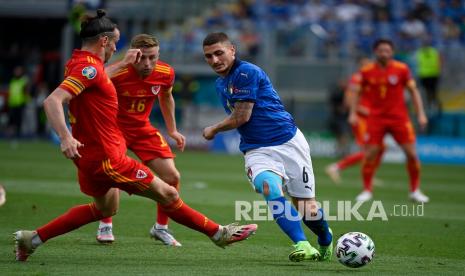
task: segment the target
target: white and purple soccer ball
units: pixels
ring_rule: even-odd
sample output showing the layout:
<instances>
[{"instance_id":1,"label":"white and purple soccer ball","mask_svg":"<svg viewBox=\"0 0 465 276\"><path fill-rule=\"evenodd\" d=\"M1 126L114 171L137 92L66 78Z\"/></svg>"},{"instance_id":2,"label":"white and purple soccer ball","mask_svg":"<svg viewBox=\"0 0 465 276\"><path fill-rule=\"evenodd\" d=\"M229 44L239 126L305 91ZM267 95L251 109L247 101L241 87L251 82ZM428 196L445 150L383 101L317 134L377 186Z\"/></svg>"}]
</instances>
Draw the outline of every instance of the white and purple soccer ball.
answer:
<instances>
[{"instance_id":1,"label":"white and purple soccer ball","mask_svg":"<svg viewBox=\"0 0 465 276\"><path fill-rule=\"evenodd\" d=\"M349 232L340 237L337 242L336 249L336 255L340 263L348 267L354 268L358 268L364 266L370 262L371 262L375 254L375 247L374 243L369 236L363 233L359 232Z\"/></svg>"}]
</instances>

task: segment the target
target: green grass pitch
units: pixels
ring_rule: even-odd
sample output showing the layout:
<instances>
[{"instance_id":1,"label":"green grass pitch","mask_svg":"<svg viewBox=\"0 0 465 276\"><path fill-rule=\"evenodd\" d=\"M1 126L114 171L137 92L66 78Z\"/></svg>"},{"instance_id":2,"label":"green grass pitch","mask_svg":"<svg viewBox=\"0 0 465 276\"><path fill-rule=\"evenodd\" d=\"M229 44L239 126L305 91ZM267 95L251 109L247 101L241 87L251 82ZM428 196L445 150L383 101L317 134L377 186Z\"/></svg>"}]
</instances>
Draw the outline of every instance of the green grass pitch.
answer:
<instances>
[{"instance_id":1,"label":"green grass pitch","mask_svg":"<svg viewBox=\"0 0 465 276\"><path fill-rule=\"evenodd\" d=\"M311 262L291 263L287 258L291 243L272 221L257 221L259 228L256 235L247 241L232 246L224 250L217 247L204 236L174 223L170 225L179 241L183 244L183 248L168 248L150 239L148 232L155 220L155 205L145 199L123 193L119 212L114 218L114 230L117 241L111 246L98 245L95 240L96 223L89 224L69 234L55 238L39 248L26 263L14 262L12 233L19 229L34 229L66 211L70 206L91 202L79 190L76 180L74 164L63 157L56 145L45 143L21 143L16 150L11 149L9 143L0 142L0 181L7 189L7 203L0 208L0 275L112 275L165 274L194 275L292 275L364 273L393 275L404 274L465 274L465 178L464 167L456 166L422 165L422 189L431 199L431 203L425 205L422 216L413 213L415 206L407 200L407 175L403 164L383 164L377 176L385 184L375 187L375 200L381 200L388 219L384 221L378 218L371 221L330 221L336 238L349 231L360 231L370 235L376 246L376 255L372 263L360 269L350 269L339 264L335 258L330 263L317 263ZM223 225L234 221L234 204L236 200L252 201L261 199L259 195L253 192L245 177L242 157L198 152L179 153L176 162L182 175L181 194L185 201ZM324 168L332 159L313 159L317 188L317 200L330 202L330 215L336 215L336 200L353 200L361 188L358 166L343 172L343 184L337 186L331 183L324 173ZM366 218L371 205L365 203L360 209L361 217ZM315 236L305 227L308 238L315 244ZM402 209L411 216L396 216Z\"/></svg>"}]
</instances>

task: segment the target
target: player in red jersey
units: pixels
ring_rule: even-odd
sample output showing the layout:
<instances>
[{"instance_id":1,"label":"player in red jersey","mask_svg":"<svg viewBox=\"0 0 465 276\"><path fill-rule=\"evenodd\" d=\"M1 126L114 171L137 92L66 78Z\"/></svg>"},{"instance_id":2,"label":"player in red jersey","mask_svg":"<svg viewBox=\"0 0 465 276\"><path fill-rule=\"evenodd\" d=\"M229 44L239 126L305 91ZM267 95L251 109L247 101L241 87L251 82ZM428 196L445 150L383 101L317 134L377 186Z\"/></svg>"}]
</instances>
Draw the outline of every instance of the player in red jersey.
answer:
<instances>
[{"instance_id":1,"label":"player in red jersey","mask_svg":"<svg viewBox=\"0 0 465 276\"><path fill-rule=\"evenodd\" d=\"M356 124L352 125L352 132L356 142L360 146L360 151L351 154L338 161L327 166L325 171L332 180L337 184L341 182L340 171L357 164L364 159L364 150L365 138L367 135L367 117L369 114L369 102L363 96L358 103L357 110L358 119ZM344 96L345 105L350 108L354 100L361 83L361 74L359 70L371 62L369 58L363 57L358 61L359 68L357 72L353 73L350 78ZM383 144L377 156L377 164L379 165L385 148Z\"/></svg>"},{"instance_id":2,"label":"player in red jersey","mask_svg":"<svg viewBox=\"0 0 465 276\"><path fill-rule=\"evenodd\" d=\"M140 160L165 182L179 190L180 175L175 166L174 159L175 155L171 151L170 147L158 129L151 125L149 118L154 102L158 98L168 134L176 143L178 148L183 151L185 144L185 137L177 131L174 112L175 104L171 93L175 75L173 68L159 60L159 42L155 37L145 34L141 34L132 38L130 49L140 49L141 53L140 60L137 64L127 64L123 62L118 62L106 68L107 73L115 86L118 97L119 110L118 115L118 124L123 133L127 147L137 155ZM159 205L158 207L156 224L148 231L152 237L170 246L182 246L168 230L168 216ZM113 242L114 238L112 231L112 219L110 217L101 221L97 233L97 240L102 243Z\"/></svg>"},{"instance_id":3,"label":"player in red jersey","mask_svg":"<svg viewBox=\"0 0 465 276\"><path fill-rule=\"evenodd\" d=\"M21 230L14 232L16 261L26 261L38 246L50 239L69 232L89 223L115 214L119 204L119 189L157 201L172 220L205 234L217 245L221 247L245 239L256 231L257 224L241 226L233 224L221 226L200 213L194 210L181 200L176 189L154 176L147 167L125 155L126 147L124 139L117 123L118 103L115 88L105 72L104 65L116 50L116 43L119 39L119 31L102 10L97 10L97 17L87 17L82 20L80 36L83 42L81 50L75 50L65 69L65 80L43 102L48 119L61 140L61 150L66 157L73 160L78 170L78 178L81 191L94 199L92 203L72 207L65 213L33 231ZM63 103L69 103L69 119L72 126L72 135L66 125L63 107ZM125 60L135 63L140 55L140 50L133 50L126 55Z\"/></svg>"},{"instance_id":4,"label":"player in red jersey","mask_svg":"<svg viewBox=\"0 0 465 276\"><path fill-rule=\"evenodd\" d=\"M362 174L364 186L363 192L357 196L357 200L362 201L370 200L372 196L372 182L376 166L376 160L386 134L390 133L404 152L407 160L407 169L410 180L410 191L409 198L417 202L428 202L429 198L422 193L419 188L420 170L420 163L416 153L414 129L410 120L405 102L404 93L405 87L410 92L417 116L418 124L423 130L428 123L423 107L422 101L414 80L407 65L392 59L394 48L393 44L390 40L380 39L375 42L373 47L376 58L376 62L367 65L361 69L361 85L350 111L349 122L353 125L357 123L358 119L357 111L358 95L369 103L370 110L367 120L367 134L365 157L362 167Z\"/></svg>"}]
</instances>

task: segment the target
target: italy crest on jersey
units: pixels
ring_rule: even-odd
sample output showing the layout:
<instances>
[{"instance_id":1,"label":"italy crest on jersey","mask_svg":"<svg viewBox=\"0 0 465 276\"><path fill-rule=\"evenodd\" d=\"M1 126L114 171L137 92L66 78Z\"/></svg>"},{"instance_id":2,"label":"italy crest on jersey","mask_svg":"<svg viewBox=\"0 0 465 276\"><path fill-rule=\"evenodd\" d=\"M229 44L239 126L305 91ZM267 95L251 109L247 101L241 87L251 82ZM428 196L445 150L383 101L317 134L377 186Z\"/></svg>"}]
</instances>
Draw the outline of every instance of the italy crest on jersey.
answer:
<instances>
[{"instance_id":1,"label":"italy crest on jersey","mask_svg":"<svg viewBox=\"0 0 465 276\"><path fill-rule=\"evenodd\" d=\"M231 82L228 86L228 90L229 94L233 94L234 88Z\"/></svg>"},{"instance_id":2,"label":"italy crest on jersey","mask_svg":"<svg viewBox=\"0 0 465 276\"><path fill-rule=\"evenodd\" d=\"M90 80L94 79L97 74L97 71L95 67L91 66L86 66L88 67L83 68L82 73L82 75L86 77L86 78Z\"/></svg>"}]
</instances>

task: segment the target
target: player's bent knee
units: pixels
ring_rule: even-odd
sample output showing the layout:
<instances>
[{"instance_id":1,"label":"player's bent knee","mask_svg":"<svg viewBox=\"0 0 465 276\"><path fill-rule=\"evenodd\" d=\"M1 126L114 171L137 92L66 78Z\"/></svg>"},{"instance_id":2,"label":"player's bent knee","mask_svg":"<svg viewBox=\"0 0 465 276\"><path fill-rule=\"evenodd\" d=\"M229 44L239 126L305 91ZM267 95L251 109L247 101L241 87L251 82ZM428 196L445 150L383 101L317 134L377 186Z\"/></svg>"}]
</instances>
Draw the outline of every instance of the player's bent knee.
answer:
<instances>
[{"instance_id":1,"label":"player's bent knee","mask_svg":"<svg viewBox=\"0 0 465 276\"><path fill-rule=\"evenodd\" d=\"M177 171L175 171L165 177L164 178L163 180L168 184L173 187L177 188L178 185L180 181L180 173Z\"/></svg>"},{"instance_id":2,"label":"player's bent knee","mask_svg":"<svg viewBox=\"0 0 465 276\"><path fill-rule=\"evenodd\" d=\"M264 171L256 176L253 182L256 191L264 195L265 199L269 201L283 196L282 189L282 177L275 173L270 171Z\"/></svg>"},{"instance_id":3,"label":"player's bent knee","mask_svg":"<svg viewBox=\"0 0 465 276\"><path fill-rule=\"evenodd\" d=\"M174 187L170 186L166 186L168 187L165 187L163 192L161 194L162 200L161 204L169 204L175 202L179 197L179 195L177 191Z\"/></svg>"},{"instance_id":4,"label":"player's bent knee","mask_svg":"<svg viewBox=\"0 0 465 276\"><path fill-rule=\"evenodd\" d=\"M415 150L413 149L409 149L405 150L405 152L406 157L409 161L411 160L415 160L417 159L417 155Z\"/></svg>"}]
</instances>

